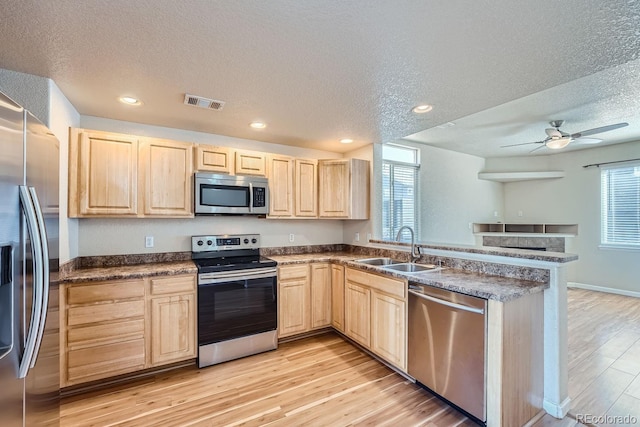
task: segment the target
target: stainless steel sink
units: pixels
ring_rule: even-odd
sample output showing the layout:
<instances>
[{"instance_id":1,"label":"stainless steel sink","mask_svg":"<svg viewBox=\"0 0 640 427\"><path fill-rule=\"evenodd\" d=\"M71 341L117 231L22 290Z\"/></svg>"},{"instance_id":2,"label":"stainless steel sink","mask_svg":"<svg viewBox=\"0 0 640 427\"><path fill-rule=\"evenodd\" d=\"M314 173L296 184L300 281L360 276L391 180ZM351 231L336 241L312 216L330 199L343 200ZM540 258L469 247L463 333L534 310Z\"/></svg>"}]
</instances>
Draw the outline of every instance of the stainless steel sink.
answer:
<instances>
[{"instance_id":1,"label":"stainless steel sink","mask_svg":"<svg viewBox=\"0 0 640 427\"><path fill-rule=\"evenodd\" d=\"M434 265L419 264L411 263L396 263L398 264L388 265L382 267L387 270L391 270L406 273L415 273L434 270L440 268Z\"/></svg>"},{"instance_id":2,"label":"stainless steel sink","mask_svg":"<svg viewBox=\"0 0 640 427\"><path fill-rule=\"evenodd\" d=\"M398 261L391 258L385 257L379 257L375 258L371 258L355 260L353 261L369 265L380 266L398 265L402 261Z\"/></svg>"}]
</instances>

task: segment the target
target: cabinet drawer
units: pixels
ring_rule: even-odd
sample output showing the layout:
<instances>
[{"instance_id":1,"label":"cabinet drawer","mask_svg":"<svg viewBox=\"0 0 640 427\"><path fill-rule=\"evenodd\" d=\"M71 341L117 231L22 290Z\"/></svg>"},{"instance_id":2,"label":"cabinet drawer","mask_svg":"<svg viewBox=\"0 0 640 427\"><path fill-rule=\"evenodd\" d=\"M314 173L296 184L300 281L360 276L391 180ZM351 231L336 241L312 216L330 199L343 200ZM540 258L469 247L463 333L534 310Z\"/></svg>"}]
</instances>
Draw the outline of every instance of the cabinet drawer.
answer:
<instances>
[{"instance_id":1,"label":"cabinet drawer","mask_svg":"<svg viewBox=\"0 0 640 427\"><path fill-rule=\"evenodd\" d=\"M128 320L119 322L104 324L94 324L87 326L78 326L67 329L67 344L70 349L95 345L106 344L131 339L144 339L145 322L143 318Z\"/></svg>"},{"instance_id":2,"label":"cabinet drawer","mask_svg":"<svg viewBox=\"0 0 640 427\"><path fill-rule=\"evenodd\" d=\"M151 295L158 295L182 293L188 293L195 292L196 288L196 275L189 275L187 276L179 276L156 278L152 278L150 282Z\"/></svg>"},{"instance_id":3,"label":"cabinet drawer","mask_svg":"<svg viewBox=\"0 0 640 427\"><path fill-rule=\"evenodd\" d=\"M128 301L109 304L105 304L86 306L70 307L67 312L67 325L71 326L90 323L95 323L105 321L109 321L134 317L144 317L145 311L145 304L143 299L136 301Z\"/></svg>"},{"instance_id":4,"label":"cabinet drawer","mask_svg":"<svg viewBox=\"0 0 640 427\"><path fill-rule=\"evenodd\" d=\"M348 281L357 283L403 299L406 297L406 291L407 285L405 281L403 280L391 278L369 273L362 271L349 268L346 272L346 280Z\"/></svg>"},{"instance_id":5,"label":"cabinet drawer","mask_svg":"<svg viewBox=\"0 0 640 427\"><path fill-rule=\"evenodd\" d=\"M309 264L299 264L301 265L296 265L279 267L278 274L279 280L289 280L294 279L307 278L309 273Z\"/></svg>"},{"instance_id":6,"label":"cabinet drawer","mask_svg":"<svg viewBox=\"0 0 640 427\"><path fill-rule=\"evenodd\" d=\"M68 366L67 373L67 381L69 385L74 383L94 380L122 374L145 368L145 343L143 338L129 341L69 351L67 355Z\"/></svg>"},{"instance_id":7,"label":"cabinet drawer","mask_svg":"<svg viewBox=\"0 0 640 427\"><path fill-rule=\"evenodd\" d=\"M67 305L88 304L126 299L139 298L144 298L144 280L130 280L128 281L109 282L97 284L86 284L70 286L67 287Z\"/></svg>"}]
</instances>

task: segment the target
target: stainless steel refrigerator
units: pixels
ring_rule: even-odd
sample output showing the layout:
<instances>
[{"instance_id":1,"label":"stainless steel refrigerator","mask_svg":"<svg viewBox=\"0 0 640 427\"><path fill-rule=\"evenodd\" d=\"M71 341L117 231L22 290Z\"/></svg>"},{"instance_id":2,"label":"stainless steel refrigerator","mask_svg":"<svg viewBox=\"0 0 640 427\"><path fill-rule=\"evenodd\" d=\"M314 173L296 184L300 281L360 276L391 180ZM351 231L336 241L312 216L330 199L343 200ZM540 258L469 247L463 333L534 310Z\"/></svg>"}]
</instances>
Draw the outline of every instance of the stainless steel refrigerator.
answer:
<instances>
[{"instance_id":1,"label":"stainless steel refrigerator","mask_svg":"<svg viewBox=\"0 0 640 427\"><path fill-rule=\"evenodd\" d=\"M59 142L48 129L28 112L0 92L0 427L25 426L59 426L59 322L58 314L59 210Z\"/></svg>"}]
</instances>

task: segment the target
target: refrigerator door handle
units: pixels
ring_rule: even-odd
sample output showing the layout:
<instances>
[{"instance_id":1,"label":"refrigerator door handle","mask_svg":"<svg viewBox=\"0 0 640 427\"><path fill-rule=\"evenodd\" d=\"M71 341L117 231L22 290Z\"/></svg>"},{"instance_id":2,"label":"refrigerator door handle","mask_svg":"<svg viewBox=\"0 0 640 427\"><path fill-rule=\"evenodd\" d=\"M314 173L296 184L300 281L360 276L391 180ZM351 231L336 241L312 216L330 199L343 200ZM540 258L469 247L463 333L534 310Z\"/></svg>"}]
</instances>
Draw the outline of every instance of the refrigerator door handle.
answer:
<instances>
[{"instance_id":1,"label":"refrigerator door handle","mask_svg":"<svg viewBox=\"0 0 640 427\"><path fill-rule=\"evenodd\" d=\"M42 270L41 281L41 314L39 318L39 323L34 351L31 364L31 369L35 366L44 332L45 327L49 296L49 285L50 281L49 272L50 272L48 242L43 215L40 203L34 187L29 187L29 190L33 204L39 231L41 245L40 246L42 254L42 261L41 266Z\"/></svg>"},{"instance_id":2,"label":"refrigerator door handle","mask_svg":"<svg viewBox=\"0 0 640 427\"><path fill-rule=\"evenodd\" d=\"M42 269L42 253L41 249L42 245L35 212L30 192L26 186L19 186L20 201L26 218L27 227L31 241L31 248L33 260L33 299L30 323L23 355L19 365L18 378L25 378L30 368L36 346L39 327L40 318L42 311L42 296L41 296L43 284Z\"/></svg>"}]
</instances>

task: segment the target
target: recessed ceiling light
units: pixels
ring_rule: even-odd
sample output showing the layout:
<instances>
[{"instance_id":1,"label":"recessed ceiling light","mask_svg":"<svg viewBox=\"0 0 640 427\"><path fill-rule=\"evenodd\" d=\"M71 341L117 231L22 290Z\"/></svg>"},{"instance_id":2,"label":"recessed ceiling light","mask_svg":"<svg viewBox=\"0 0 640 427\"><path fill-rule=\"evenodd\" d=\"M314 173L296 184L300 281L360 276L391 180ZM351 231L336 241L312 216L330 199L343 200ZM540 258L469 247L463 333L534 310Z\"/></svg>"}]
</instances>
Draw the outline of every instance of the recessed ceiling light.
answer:
<instances>
[{"instance_id":1,"label":"recessed ceiling light","mask_svg":"<svg viewBox=\"0 0 640 427\"><path fill-rule=\"evenodd\" d=\"M123 96L118 99L123 103L124 103L128 105L140 105L143 103L138 99L133 97L127 96Z\"/></svg>"},{"instance_id":2,"label":"recessed ceiling light","mask_svg":"<svg viewBox=\"0 0 640 427\"><path fill-rule=\"evenodd\" d=\"M342 138L344 139L340 139L339 142L345 144L349 144L353 142L353 139L347 138Z\"/></svg>"},{"instance_id":3,"label":"recessed ceiling light","mask_svg":"<svg viewBox=\"0 0 640 427\"><path fill-rule=\"evenodd\" d=\"M257 121L250 123L250 127L254 128L255 129L262 129L266 128L266 123Z\"/></svg>"},{"instance_id":4,"label":"recessed ceiling light","mask_svg":"<svg viewBox=\"0 0 640 427\"><path fill-rule=\"evenodd\" d=\"M433 106L426 104L422 105L419 105L413 108L412 111L419 114L426 113L432 110L433 108Z\"/></svg>"}]
</instances>

